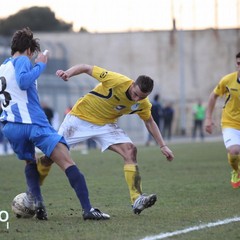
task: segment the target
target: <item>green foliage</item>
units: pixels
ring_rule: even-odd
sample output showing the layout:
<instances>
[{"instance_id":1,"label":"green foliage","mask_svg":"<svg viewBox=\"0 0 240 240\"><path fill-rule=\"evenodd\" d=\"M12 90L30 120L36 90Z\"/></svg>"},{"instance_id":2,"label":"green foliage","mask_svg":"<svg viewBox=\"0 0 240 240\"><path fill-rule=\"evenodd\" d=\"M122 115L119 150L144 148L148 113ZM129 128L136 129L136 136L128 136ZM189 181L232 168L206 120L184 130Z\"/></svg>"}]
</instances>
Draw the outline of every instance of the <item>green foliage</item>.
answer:
<instances>
[{"instance_id":1,"label":"green foliage","mask_svg":"<svg viewBox=\"0 0 240 240\"><path fill-rule=\"evenodd\" d=\"M0 19L0 34L3 35L11 35L17 30L28 26L33 31L43 31L47 32L58 31L68 31L72 30L72 24L68 23L65 23L64 21L56 19L55 14L49 7L33 7L25 9L24 9L13 15L12 15L5 19Z\"/></svg>"},{"instance_id":2,"label":"green foliage","mask_svg":"<svg viewBox=\"0 0 240 240\"><path fill-rule=\"evenodd\" d=\"M169 144L176 157L173 162L167 162L157 147L138 147L138 160L143 183L143 191L147 193L154 193L158 194L158 200L153 207L145 210L139 215L134 215L131 209L128 191L123 172L123 162L120 156L110 151L101 154L98 150L91 150L88 155L81 155L81 151L73 151L72 156L78 166L85 175L89 189L90 197L92 204L111 215L111 221L84 221L81 216L81 209L73 191L70 187L65 175L55 164L42 188L49 217L49 221L38 221L34 219L18 219L11 213L10 203L14 196L25 190L25 182L23 173L24 163L11 156L1 157L0 192L0 209L10 212L9 230L6 230L6 224L0 222L0 231L1 239L36 240L48 239L55 240L73 240L78 239L97 240L134 240L166 232L171 232L198 225L234 217L240 215L239 204L239 190L230 188L230 168L227 162L225 149L222 142L201 143ZM168 239L181 240L191 240L208 239L215 240L240 239L239 222L179 235Z\"/></svg>"}]
</instances>

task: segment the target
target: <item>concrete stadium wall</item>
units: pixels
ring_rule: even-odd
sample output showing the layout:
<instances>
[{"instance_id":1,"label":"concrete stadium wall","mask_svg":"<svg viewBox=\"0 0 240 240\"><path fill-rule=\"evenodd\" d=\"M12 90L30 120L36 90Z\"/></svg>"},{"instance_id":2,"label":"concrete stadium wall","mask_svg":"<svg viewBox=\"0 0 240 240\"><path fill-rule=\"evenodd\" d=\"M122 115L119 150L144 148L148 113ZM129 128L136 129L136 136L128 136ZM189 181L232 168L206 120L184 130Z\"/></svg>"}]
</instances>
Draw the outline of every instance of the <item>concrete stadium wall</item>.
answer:
<instances>
[{"instance_id":1,"label":"concrete stadium wall","mask_svg":"<svg viewBox=\"0 0 240 240\"><path fill-rule=\"evenodd\" d=\"M173 131L174 135L180 135L185 132L186 135L191 135L192 121L192 105L200 99L205 106L210 93L222 76L231 72L235 71L235 56L240 50L240 33L239 29L218 30L207 29L209 30L191 31L164 31L142 32L114 33L91 34L89 33L37 33L36 35L40 40L42 49L50 49L50 59L65 59L65 66L51 65L51 69L47 69L49 73L45 80L43 88L38 88L43 98L47 98L49 103L56 108L62 120L64 109L69 105L73 104L77 98L90 90L96 83L96 81L84 75L76 77L68 83L61 83L54 75L57 69L71 66L80 63L84 63L98 65L112 71L120 72L134 79L139 75L144 74L151 76L155 81L155 87L153 92L150 96L150 101L155 93L159 93L161 97L161 101L163 105L169 102L173 103L175 114L173 126ZM134 141L145 141L147 134L143 127L143 123L134 116L120 119L119 124L127 131ZM215 117L218 125L220 116L222 102L220 101L217 106ZM54 83L53 89L48 86L49 81ZM217 135L220 130L220 126L216 130Z\"/></svg>"}]
</instances>

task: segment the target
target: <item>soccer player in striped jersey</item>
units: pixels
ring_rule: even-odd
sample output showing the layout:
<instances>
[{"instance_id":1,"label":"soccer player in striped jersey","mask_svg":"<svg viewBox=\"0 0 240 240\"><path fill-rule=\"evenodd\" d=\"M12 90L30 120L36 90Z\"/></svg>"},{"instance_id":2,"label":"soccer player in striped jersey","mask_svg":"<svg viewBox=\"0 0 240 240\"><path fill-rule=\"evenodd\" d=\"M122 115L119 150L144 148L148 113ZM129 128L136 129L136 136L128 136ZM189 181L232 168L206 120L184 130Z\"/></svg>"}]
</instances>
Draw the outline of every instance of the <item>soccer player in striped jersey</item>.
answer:
<instances>
[{"instance_id":1,"label":"soccer player in striped jersey","mask_svg":"<svg viewBox=\"0 0 240 240\"><path fill-rule=\"evenodd\" d=\"M210 95L206 112L205 127L206 132L211 134L213 131L214 122L213 121L212 116L215 106L218 97L225 97L225 102L222 110L221 125L224 143L227 151L227 155L228 161L232 169L231 176L231 184L233 188L240 188L240 52L236 56L236 63L237 71L229 74L223 77Z\"/></svg>"},{"instance_id":2,"label":"soccer player in striped jersey","mask_svg":"<svg viewBox=\"0 0 240 240\"><path fill-rule=\"evenodd\" d=\"M151 115L151 104L149 101L148 96L152 91L154 84L153 80L149 77L144 75L139 76L135 81L124 75L101 68L101 67L84 64L78 64L65 71L59 69L55 74L67 82L73 76L85 73L99 81L99 84L91 91L83 97L79 99L65 118L59 129L59 133L63 135L70 147L87 140L92 139L100 145L102 151L109 149L121 155L124 161L124 174L129 189L131 202L134 214L140 214L142 210L151 206L156 202L157 198L156 194L147 195L143 194L140 174L137 162L137 149L128 136L116 123L119 117L128 114L137 114L143 121L146 127L158 144L160 149L169 162L175 157L172 152L166 145L156 124Z\"/></svg>"},{"instance_id":3,"label":"soccer player in striped jersey","mask_svg":"<svg viewBox=\"0 0 240 240\"><path fill-rule=\"evenodd\" d=\"M103 213L99 210L92 207L90 203L87 186L83 175L79 170L70 156L67 144L63 136L57 133L49 123L45 114L40 105L37 88L37 80L41 73L45 70L48 58L47 56L40 52L40 45L38 39L33 38L33 33L28 27L15 32L12 39L11 46L11 57L5 60L0 67L0 97L2 109L0 120L4 125L2 131L9 141L18 158L26 161L25 174L27 184L29 199L33 198L36 208L36 218L40 220L47 220L47 213L44 205L40 187L40 183L39 174L36 162L35 153L35 147L38 147L46 156L51 158L65 173L72 187L75 191L83 210L83 216L84 220L89 219L99 220L104 219L110 219L109 215ZM38 54L33 65L31 61L35 53Z\"/></svg>"}]
</instances>

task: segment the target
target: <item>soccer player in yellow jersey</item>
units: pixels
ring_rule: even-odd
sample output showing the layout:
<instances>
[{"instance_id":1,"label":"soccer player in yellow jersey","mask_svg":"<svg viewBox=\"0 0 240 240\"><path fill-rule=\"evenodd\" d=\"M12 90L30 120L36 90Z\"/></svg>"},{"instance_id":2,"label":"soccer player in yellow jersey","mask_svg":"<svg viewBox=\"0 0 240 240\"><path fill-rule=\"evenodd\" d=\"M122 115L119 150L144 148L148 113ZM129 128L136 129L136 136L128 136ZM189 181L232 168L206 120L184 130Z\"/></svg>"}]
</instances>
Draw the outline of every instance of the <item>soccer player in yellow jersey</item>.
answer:
<instances>
[{"instance_id":1,"label":"soccer player in yellow jersey","mask_svg":"<svg viewBox=\"0 0 240 240\"><path fill-rule=\"evenodd\" d=\"M212 118L212 114L217 100L219 96L221 97L225 96L225 103L222 110L221 124L224 143L226 148L227 152L228 161L232 168L231 179L231 184L233 188L240 188L240 52L236 56L236 61L237 71L229 74L223 77L210 95L206 112L205 127L206 131L211 134L213 129L214 124Z\"/></svg>"},{"instance_id":2,"label":"soccer player in yellow jersey","mask_svg":"<svg viewBox=\"0 0 240 240\"><path fill-rule=\"evenodd\" d=\"M170 162L174 157L172 151L167 147L157 126L151 115L151 104L149 101L148 96L152 91L154 83L150 77L143 75L139 76L136 81L116 72L112 72L96 66L92 66L84 64L80 64L72 67L65 71L61 70L56 71L56 75L67 82L73 76L85 73L99 81L99 84L91 91L83 97L79 99L65 118L59 129L59 133L63 135L70 147L75 145L88 139L92 139L100 145L102 151L109 149L121 155L124 161L124 174L129 190L134 214L140 214L143 209L153 206L158 197L154 194L147 195L142 193L141 179L137 162L137 148L126 134L116 123L119 117L128 114L137 114L144 122L146 127L158 144L162 152Z\"/></svg>"}]
</instances>

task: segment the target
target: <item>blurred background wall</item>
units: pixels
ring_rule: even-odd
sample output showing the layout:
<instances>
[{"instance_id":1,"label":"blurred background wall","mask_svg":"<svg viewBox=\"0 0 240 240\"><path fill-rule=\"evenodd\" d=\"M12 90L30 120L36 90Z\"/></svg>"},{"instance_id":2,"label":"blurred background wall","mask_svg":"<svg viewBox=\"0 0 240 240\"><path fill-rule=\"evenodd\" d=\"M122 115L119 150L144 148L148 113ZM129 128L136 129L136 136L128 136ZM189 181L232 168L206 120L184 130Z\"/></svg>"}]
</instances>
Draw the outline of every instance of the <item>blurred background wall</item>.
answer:
<instances>
[{"instance_id":1,"label":"blurred background wall","mask_svg":"<svg viewBox=\"0 0 240 240\"><path fill-rule=\"evenodd\" d=\"M45 102L58 113L60 123L63 119L66 109L74 104L76 100L94 87L98 82L87 75L76 76L67 83L55 77L56 69L65 69L78 63L85 63L100 66L109 70L121 73L135 79L142 74L151 76L155 81L155 89L149 97L151 101L155 93L160 94L160 100L163 106L171 102L175 112L173 126L173 136L190 136L193 124L192 106L200 100L206 106L209 95L222 76L235 71L235 56L240 50L240 29L215 30L214 29L203 30L185 31L181 30L142 32L112 33L35 33L35 37L40 39L42 50L46 49L50 51L47 70L39 79L38 84L41 101ZM119 124L129 134L133 141L141 143L146 142L147 134L143 127L143 122L135 116L129 116L120 119ZM0 37L0 62L10 55L9 39ZM216 136L220 133L219 120L223 101L219 101L216 109L215 116L218 126L215 131Z\"/></svg>"}]
</instances>

